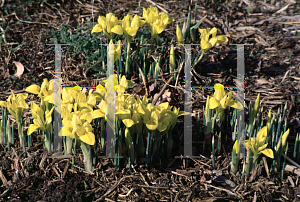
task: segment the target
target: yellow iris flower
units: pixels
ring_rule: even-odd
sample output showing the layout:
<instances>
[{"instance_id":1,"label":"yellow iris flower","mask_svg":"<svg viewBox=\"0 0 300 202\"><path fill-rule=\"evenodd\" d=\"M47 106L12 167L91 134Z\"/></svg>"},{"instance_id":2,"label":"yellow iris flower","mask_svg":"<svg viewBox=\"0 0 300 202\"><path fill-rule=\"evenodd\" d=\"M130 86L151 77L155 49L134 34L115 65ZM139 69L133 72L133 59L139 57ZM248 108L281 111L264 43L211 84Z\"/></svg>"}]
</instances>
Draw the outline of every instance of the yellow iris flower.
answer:
<instances>
[{"instance_id":1,"label":"yellow iris flower","mask_svg":"<svg viewBox=\"0 0 300 202\"><path fill-rule=\"evenodd\" d=\"M121 47L120 43L121 45L121 40L120 40L116 43L118 44L117 47L114 47L114 62L120 58L121 54ZM109 50L112 50L112 47L110 47L114 44L112 40L110 40L109 47L110 45Z\"/></svg>"},{"instance_id":2,"label":"yellow iris flower","mask_svg":"<svg viewBox=\"0 0 300 202\"><path fill-rule=\"evenodd\" d=\"M106 17L103 16L99 16L98 19L98 24L95 25L91 33L98 32L103 32L109 39L113 39L115 35L116 34L121 35L123 34L123 30L121 26L119 24L120 22L116 16L112 13L108 13L107 15L106 13Z\"/></svg>"},{"instance_id":3,"label":"yellow iris flower","mask_svg":"<svg viewBox=\"0 0 300 202\"><path fill-rule=\"evenodd\" d=\"M202 51L202 55L203 54L216 45L216 43L223 43L228 41L228 38L224 36L216 35L217 34L217 30L214 26L209 32L207 29L199 29L200 34L201 32L200 40L201 38L201 43L200 43ZM210 35L212 35L211 39L209 40Z\"/></svg>"},{"instance_id":4,"label":"yellow iris flower","mask_svg":"<svg viewBox=\"0 0 300 202\"><path fill-rule=\"evenodd\" d=\"M29 135L37 129L41 130L47 133L51 131L52 113L54 109L54 107L49 111L50 110L46 110L45 112L37 105L33 102L31 102L31 107L32 117L34 118L33 123L34 124L30 124L27 133L27 135Z\"/></svg>"},{"instance_id":5,"label":"yellow iris flower","mask_svg":"<svg viewBox=\"0 0 300 202\"><path fill-rule=\"evenodd\" d=\"M208 104L210 110L211 109L217 108L217 114L220 114L220 118L222 119L224 111L227 107L232 107L238 109L242 109L243 107L243 105L241 103L231 99L233 94L233 92L231 92L225 93L224 86L221 84L218 83L214 85L214 87L215 91L213 97L211 97L210 96ZM207 110L206 113L207 115Z\"/></svg>"},{"instance_id":6,"label":"yellow iris flower","mask_svg":"<svg viewBox=\"0 0 300 202\"><path fill-rule=\"evenodd\" d=\"M266 126L261 129L260 130L257 134L257 136L255 140L252 136L251 139L252 140L245 140L245 141L244 145L252 150L252 151L255 157L261 153L265 154L267 157L274 158L273 151L270 149L266 149L266 148L268 144L267 142L265 145L265 141L267 136L267 126Z\"/></svg>"},{"instance_id":7,"label":"yellow iris flower","mask_svg":"<svg viewBox=\"0 0 300 202\"><path fill-rule=\"evenodd\" d=\"M22 93L15 95L11 90L11 94L8 98L6 103L6 101L0 101L0 106L6 107L11 115L13 115L17 122L19 122L22 116L23 110L24 109L28 109L28 105L25 102L26 97L27 99L28 94L24 93Z\"/></svg>"},{"instance_id":8,"label":"yellow iris flower","mask_svg":"<svg viewBox=\"0 0 300 202\"><path fill-rule=\"evenodd\" d=\"M170 17L165 13L164 12L158 13L158 9L159 8L150 6L147 10L144 7L143 10L143 17L145 18L146 24L149 29L151 29L151 37L154 38L164 30L168 24L174 22L174 19Z\"/></svg>"},{"instance_id":9,"label":"yellow iris flower","mask_svg":"<svg viewBox=\"0 0 300 202\"><path fill-rule=\"evenodd\" d=\"M93 128L88 120L86 120L83 114L79 113L76 114L74 113L71 120L69 119L67 119L63 120L62 136L69 136L72 138L80 139L83 142L90 145L94 145L95 143L95 136L92 131L93 131Z\"/></svg>"},{"instance_id":10,"label":"yellow iris flower","mask_svg":"<svg viewBox=\"0 0 300 202\"><path fill-rule=\"evenodd\" d=\"M129 43L131 43L132 39L136 34L136 33L141 25L142 26L145 22L142 18L137 15L136 14L133 18L132 16L128 14L129 15L124 16L123 20L121 22L122 27L124 35L128 42Z\"/></svg>"}]
</instances>

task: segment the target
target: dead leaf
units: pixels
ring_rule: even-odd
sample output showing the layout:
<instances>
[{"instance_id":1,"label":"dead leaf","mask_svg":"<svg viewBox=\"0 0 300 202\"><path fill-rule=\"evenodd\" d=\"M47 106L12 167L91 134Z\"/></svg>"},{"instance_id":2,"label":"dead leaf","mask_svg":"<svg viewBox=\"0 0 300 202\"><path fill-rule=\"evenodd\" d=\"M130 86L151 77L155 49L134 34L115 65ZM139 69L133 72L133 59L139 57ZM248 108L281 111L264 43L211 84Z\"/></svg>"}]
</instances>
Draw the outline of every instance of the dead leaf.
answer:
<instances>
[{"instance_id":1,"label":"dead leaf","mask_svg":"<svg viewBox=\"0 0 300 202\"><path fill-rule=\"evenodd\" d=\"M136 94L144 96L146 93L145 89L143 85L144 84L138 84L136 85L138 86L134 87L134 91Z\"/></svg>"},{"instance_id":2,"label":"dead leaf","mask_svg":"<svg viewBox=\"0 0 300 202\"><path fill-rule=\"evenodd\" d=\"M271 82L269 82L264 78L260 78L259 80L258 78L254 84L256 86L260 86L265 84L269 84Z\"/></svg>"},{"instance_id":3,"label":"dead leaf","mask_svg":"<svg viewBox=\"0 0 300 202\"><path fill-rule=\"evenodd\" d=\"M160 96L157 101L156 104L157 107L162 101L161 96ZM154 100L157 99L157 98L159 94L160 93L156 93L154 96Z\"/></svg>"},{"instance_id":4,"label":"dead leaf","mask_svg":"<svg viewBox=\"0 0 300 202\"><path fill-rule=\"evenodd\" d=\"M206 179L204 175L202 175L200 181L201 182L206 182Z\"/></svg>"},{"instance_id":5,"label":"dead leaf","mask_svg":"<svg viewBox=\"0 0 300 202\"><path fill-rule=\"evenodd\" d=\"M152 92L155 88L154 82L150 87L149 85L149 92Z\"/></svg>"},{"instance_id":6,"label":"dead leaf","mask_svg":"<svg viewBox=\"0 0 300 202\"><path fill-rule=\"evenodd\" d=\"M170 98L171 96L171 91L170 93L168 88L163 94L163 96L162 94L163 98L168 98L166 97Z\"/></svg>"},{"instance_id":7,"label":"dead leaf","mask_svg":"<svg viewBox=\"0 0 300 202\"><path fill-rule=\"evenodd\" d=\"M24 66L19 62L13 61L13 62L16 66L17 67L17 71L15 75L16 77L20 78L24 71Z\"/></svg>"},{"instance_id":8,"label":"dead leaf","mask_svg":"<svg viewBox=\"0 0 300 202\"><path fill-rule=\"evenodd\" d=\"M260 21L255 23L256 24L252 24L255 26L262 25L265 21L266 23L266 19L264 19Z\"/></svg>"},{"instance_id":9,"label":"dead leaf","mask_svg":"<svg viewBox=\"0 0 300 202\"><path fill-rule=\"evenodd\" d=\"M166 102L166 101L170 102L171 100L171 92L169 92L169 89L167 89L162 96L163 100L162 98L162 102Z\"/></svg>"}]
</instances>

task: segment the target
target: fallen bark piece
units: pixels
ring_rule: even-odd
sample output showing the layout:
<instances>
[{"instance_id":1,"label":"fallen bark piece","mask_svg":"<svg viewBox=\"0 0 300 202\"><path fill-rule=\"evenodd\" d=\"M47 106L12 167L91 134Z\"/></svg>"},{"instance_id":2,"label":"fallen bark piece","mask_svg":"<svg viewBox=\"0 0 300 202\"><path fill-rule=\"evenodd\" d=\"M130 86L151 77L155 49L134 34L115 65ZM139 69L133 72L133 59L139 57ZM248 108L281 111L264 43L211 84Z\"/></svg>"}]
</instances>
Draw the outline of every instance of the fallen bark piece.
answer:
<instances>
[{"instance_id":1,"label":"fallen bark piece","mask_svg":"<svg viewBox=\"0 0 300 202\"><path fill-rule=\"evenodd\" d=\"M300 175L300 169L295 166L290 165L286 165L285 167L285 171L287 171L297 174L299 177Z\"/></svg>"}]
</instances>

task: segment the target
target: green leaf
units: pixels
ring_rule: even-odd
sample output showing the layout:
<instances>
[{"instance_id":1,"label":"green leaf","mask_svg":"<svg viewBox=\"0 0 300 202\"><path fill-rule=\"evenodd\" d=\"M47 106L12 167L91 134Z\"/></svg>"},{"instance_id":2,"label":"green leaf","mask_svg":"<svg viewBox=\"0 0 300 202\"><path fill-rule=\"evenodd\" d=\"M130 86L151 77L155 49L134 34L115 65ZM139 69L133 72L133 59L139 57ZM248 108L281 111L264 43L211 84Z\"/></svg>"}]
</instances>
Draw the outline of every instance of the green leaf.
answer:
<instances>
[{"instance_id":1,"label":"green leaf","mask_svg":"<svg viewBox=\"0 0 300 202\"><path fill-rule=\"evenodd\" d=\"M194 29L198 28L198 27L206 17L205 15L199 22L189 29L192 29L190 30Z\"/></svg>"}]
</instances>

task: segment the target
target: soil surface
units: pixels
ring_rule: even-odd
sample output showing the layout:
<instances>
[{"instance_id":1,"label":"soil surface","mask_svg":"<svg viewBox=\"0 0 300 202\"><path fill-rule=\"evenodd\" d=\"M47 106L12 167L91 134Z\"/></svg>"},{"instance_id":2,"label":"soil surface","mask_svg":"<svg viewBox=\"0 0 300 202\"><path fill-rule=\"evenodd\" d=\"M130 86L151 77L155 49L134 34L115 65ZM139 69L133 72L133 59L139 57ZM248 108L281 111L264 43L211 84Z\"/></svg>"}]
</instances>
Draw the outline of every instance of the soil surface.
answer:
<instances>
[{"instance_id":1,"label":"soil surface","mask_svg":"<svg viewBox=\"0 0 300 202\"><path fill-rule=\"evenodd\" d=\"M299 179L300 171L287 160L283 180L281 180L281 172L270 175L263 164L259 163L252 175L243 179L241 174L242 166L236 175L230 172L231 151L233 144L229 134L227 139L223 138L221 153L216 157L214 169L212 165L211 152L208 148L202 152L203 138L193 143L193 155L202 155L197 159L172 159L168 162L163 162L148 169L141 163L126 169L124 160L121 170L115 169L113 159L99 159L93 172L84 171L82 151L78 149L71 157L58 158L51 154L44 154L40 136L33 132L32 139L33 145L24 152L17 137L9 152L6 144L0 145L0 201L161 201L299 201L300 194ZM250 102L254 103L259 92L261 96L261 104L264 108L263 118L265 121L270 107L274 113L282 109L287 101L287 126L290 130L287 156L292 158L296 136L300 131L300 23L300 3L293 0L276 1L272 0L260 1L201 0L197 2L198 7L196 16L197 21L207 16L200 27L210 29L215 26L220 34L226 35L229 39L229 43L212 48L193 69L192 86L212 86L216 83L221 83L225 86L236 86L237 58L236 44L244 44L245 66L245 95L246 111ZM53 79L54 73L54 46L47 45L55 34L51 34L51 30L60 34L64 28L75 32L80 27L89 27L90 31L97 21L99 15L103 16L112 11L119 19L128 14L138 14L138 1L121 0L107 1L90 1L74 0L57 1L49 0L39 1L1 0L0 5L0 53L0 100L6 100L12 91L16 93L25 92L25 88L33 83L41 85L44 78ZM92 68L84 68L89 62L84 52L78 51L68 55L63 49L62 54L67 54L62 60L62 77L64 86L95 86L103 78ZM160 11L166 11L175 21L160 35L175 36L176 23L184 21L190 5L192 9L192 20L195 15L195 1L153 1L147 0L140 2L141 9L156 5ZM162 92L163 96L158 99L158 103L167 101L172 105L184 109L184 95L183 91L184 75L181 71L176 89L172 83ZM197 117L205 105L207 95L213 95L213 89L196 89L192 89L193 117L193 129L197 129ZM183 155L183 118L181 117L173 131L173 157ZM151 98L160 93L171 76L166 73L158 77L158 87L153 90L154 79L147 80L146 87ZM131 79L139 84L134 88L126 91L142 97L145 93L145 84L134 74ZM31 114L26 110L23 114L25 126ZM28 94L27 104L36 99L34 95ZM197 131L193 130L193 140L197 139Z\"/></svg>"}]
</instances>

